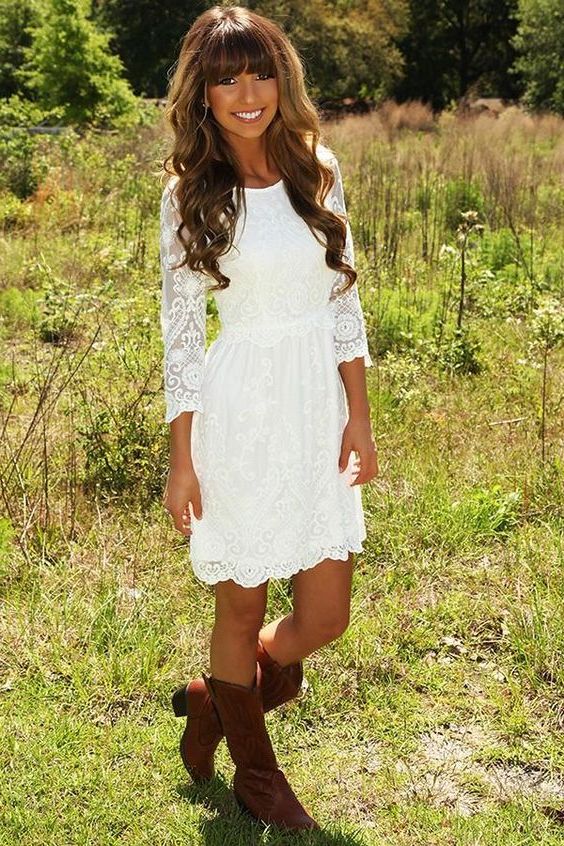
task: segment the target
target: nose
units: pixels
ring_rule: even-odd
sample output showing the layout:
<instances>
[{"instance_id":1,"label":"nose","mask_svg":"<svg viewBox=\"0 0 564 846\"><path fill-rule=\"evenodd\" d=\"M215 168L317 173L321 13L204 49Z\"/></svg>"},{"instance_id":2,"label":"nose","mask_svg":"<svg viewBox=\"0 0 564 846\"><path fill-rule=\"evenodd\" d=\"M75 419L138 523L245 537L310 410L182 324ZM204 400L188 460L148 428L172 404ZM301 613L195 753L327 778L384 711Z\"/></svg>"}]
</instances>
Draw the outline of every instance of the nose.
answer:
<instances>
[{"instance_id":1,"label":"nose","mask_svg":"<svg viewBox=\"0 0 564 846\"><path fill-rule=\"evenodd\" d=\"M241 83L240 95L241 103L247 106L254 106L257 102L257 94L255 89L254 80L249 80Z\"/></svg>"}]
</instances>

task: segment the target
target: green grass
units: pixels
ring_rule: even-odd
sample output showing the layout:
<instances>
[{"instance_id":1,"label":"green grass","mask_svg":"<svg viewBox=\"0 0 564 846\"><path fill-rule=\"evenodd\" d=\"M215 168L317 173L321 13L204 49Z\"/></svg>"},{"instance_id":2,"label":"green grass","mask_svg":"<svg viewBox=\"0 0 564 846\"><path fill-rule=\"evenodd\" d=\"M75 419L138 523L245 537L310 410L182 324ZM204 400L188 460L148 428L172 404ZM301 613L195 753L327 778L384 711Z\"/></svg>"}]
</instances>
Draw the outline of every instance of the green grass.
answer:
<instances>
[{"instance_id":1,"label":"green grass","mask_svg":"<svg viewBox=\"0 0 564 846\"><path fill-rule=\"evenodd\" d=\"M531 280L503 221L496 223L496 199L480 171L472 175L472 192L492 221L471 252L465 324L478 346L448 345L456 314L458 265L454 257L423 261L418 238L416 162L432 159L437 186L448 183L465 196L460 144L473 145L477 162L484 142L476 125L446 123L436 134L399 133L384 160L404 201L405 218L398 220L399 252L387 267L372 258L370 238L357 252L375 367L366 371L381 474L362 490L369 536L355 566L350 625L342 637L305 659L306 688L299 699L267 715L273 744L288 780L324 831L298 836L259 828L240 815L229 788L234 767L223 741L217 751L217 778L207 788L193 786L177 754L182 722L171 713L170 694L180 682L207 670L214 590L194 579L188 547L171 526L159 500L167 469L167 430L160 382L159 291L157 231L158 186L150 174L161 145L157 130L143 130L142 137L88 137L75 146L44 140L50 178L16 227L2 236L0 411L5 428L0 455L4 513L0 521L0 769L0 846L37 846L327 843L384 846L549 846L561 843L564 796L564 725L563 426L564 375L562 345L556 342L548 357L544 462L541 451L541 357L530 344L535 310L548 295L562 303L561 239L554 202L557 141L541 121L536 132L546 134L539 170L547 218L535 232L535 276ZM378 161L379 127L367 119L329 128L342 150L355 232L368 211L357 204L353 178L363 150ZM505 145L525 163L536 139L516 124L497 136L499 162ZM291 611L291 583L271 581L266 621ZM430 205L452 213L453 193L431 188ZM517 232L525 233L531 210L514 204ZM218 330L217 314L210 300L209 338ZM436 242L456 243L444 222Z\"/></svg>"}]
</instances>

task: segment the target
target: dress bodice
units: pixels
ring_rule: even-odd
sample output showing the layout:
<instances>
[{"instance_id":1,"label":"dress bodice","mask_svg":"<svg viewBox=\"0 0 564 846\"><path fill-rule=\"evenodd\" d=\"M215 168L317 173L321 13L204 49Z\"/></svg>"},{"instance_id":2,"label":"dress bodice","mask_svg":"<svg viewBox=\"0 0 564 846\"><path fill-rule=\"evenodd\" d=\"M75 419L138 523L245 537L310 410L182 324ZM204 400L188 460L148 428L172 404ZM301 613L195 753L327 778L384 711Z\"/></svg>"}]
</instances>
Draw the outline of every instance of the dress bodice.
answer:
<instances>
[{"instance_id":1,"label":"dress bodice","mask_svg":"<svg viewBox=\"0 0 564 846\"><path fill-rule=\"evenodd\" d=\"M341 295L338 291L347 278L343 274L327 267L324 248L292 206L283 179L265 188L245 188L246 209L241 209L230 251L219 259L220 270L231 279L228 288L213 291L221 324L219 338L230 341L249 340L261 346L272 346L288 335L305 333L313 326L325 326L334 332L336 363L362 356L367 367L372 364L368 350L365 326L356 283ZM180 218L172 197L177 177L173 177L163 191L161 206L161 256L163 279L161 321L165 350L164 372L168 422L183 410L203 410L200 393L204 365L206 300L208 289L217 284L216 280L186 267L175 270L171 266L181 260L182 248L176 233ZM336 157L328 148L318 144L318 154L334 168L335 182L325 201L325 206L346 216L342 178ZM344 254L346 262L354 267L354 250L349 222Z\"/></svg>"}]
</instances>

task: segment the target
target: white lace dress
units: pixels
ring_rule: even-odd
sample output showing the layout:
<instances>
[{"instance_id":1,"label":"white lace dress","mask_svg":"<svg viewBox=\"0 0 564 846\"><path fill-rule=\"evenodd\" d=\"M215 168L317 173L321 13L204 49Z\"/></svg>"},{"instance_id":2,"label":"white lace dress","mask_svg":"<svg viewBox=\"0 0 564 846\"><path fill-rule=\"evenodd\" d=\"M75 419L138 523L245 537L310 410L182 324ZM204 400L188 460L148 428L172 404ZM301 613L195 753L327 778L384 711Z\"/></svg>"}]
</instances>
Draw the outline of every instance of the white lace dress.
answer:
<instances>
[{"instance_id":1,"label":"white lace dress","mask_svg":"<svg viewBox=\"0 0 564 846\"><path fill-rule=\"evenodd\" d=\"M336 290L347 278L326 266L325 251L290 204L283 180L265 188L246 188L247 220L240 213L233 247L220 260L220 268L231 280L229 288L213 292L222 328L214 341L205 349L207 290L216 280L186 268L171 270L183 253L176 231L180 220L174 201L174 176L164 188L161 205L162 333L164 344L164 385L167 423L184 411L193 411L191 454L202 496L202 518L196 519L191 508L190 559L195 576L209 584L230 579L247 588L274 578L286 578L327 558L346 561L350 551L361 552L366 534L360 486L352 486L354 452L344 473L338 467L342 432L348 418L347 400L338 364L362 356L367 367L372 365L357 284L340 296ZM325 205L345 214L342 178L334 153L319 144L318 155L333 165L336 181ZM354 267L352 233L347 223L346 260Z\"/></svg>"}]
</instances>

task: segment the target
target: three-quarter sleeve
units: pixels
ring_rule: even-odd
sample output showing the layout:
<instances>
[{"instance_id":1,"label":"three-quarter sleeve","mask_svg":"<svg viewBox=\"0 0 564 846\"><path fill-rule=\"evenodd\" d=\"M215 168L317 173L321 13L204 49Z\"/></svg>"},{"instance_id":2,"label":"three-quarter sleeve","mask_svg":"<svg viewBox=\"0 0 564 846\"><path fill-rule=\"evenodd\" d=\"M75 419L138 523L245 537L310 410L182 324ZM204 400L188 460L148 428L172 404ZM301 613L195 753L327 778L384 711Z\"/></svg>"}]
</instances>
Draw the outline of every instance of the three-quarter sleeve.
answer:
<instances>
[{"instance_id":1,"label":"three-quarter sleeve","mask_svg":"<svg viewBox=\"0 0 564 846\"><path fill-rule=\"evenodd\" d=\"M201 395L204 367L206 335L206 288L204 275L193 271L185 265L177 270L173 267L183 259L184 249L177 234L177 230L181 220L180 214L174 202L173 187L176 180L172 178L165 187L162 196L160 210L160 258L162 278L162 293L160 319L164 350L164 388L166 408L165 422L169 423L184 411L203 411Z\"/></svg>"},{"instance_id":2,"label":"three-quarter sleeve","mask_svg":"<svg viewBox=\"0 0 564 846\"><path fill-rule=\"evenodd\" d=\"M366 367L373 366L368 347L365 321L359 296L357 281L343 293L338 293L339 289L347 282L343 273L337 273L332 288L330 300L333 310L335 323L334 328L334 345L337 364L362 356ZM342 177L337 159L333 156L331 162L335 175L335 181L329 196L329 207L334 211L346 215L346 210ZM344 254L344 260L355 269L355 258L351 227L347 217L347 230Z\"/></svg>"}]
</instances>

